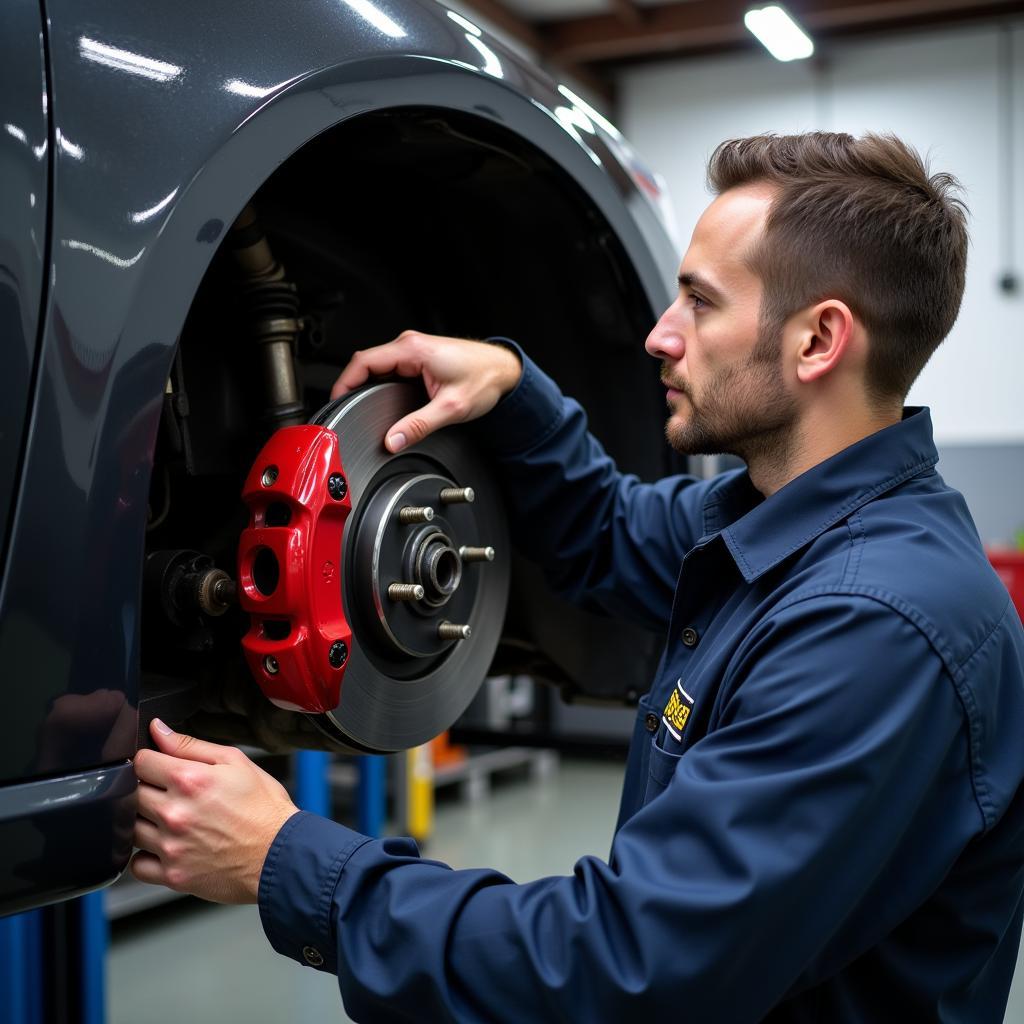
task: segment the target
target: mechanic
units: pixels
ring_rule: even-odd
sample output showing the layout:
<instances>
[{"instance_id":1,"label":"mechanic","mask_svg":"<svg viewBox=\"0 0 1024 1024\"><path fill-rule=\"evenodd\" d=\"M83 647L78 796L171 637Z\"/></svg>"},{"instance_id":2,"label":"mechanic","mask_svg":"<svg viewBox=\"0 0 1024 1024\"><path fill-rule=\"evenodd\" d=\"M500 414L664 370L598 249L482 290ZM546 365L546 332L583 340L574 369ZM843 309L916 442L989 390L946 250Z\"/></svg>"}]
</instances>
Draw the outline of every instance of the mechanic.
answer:
<instances>
[{"instance_id":1,"label":"mechanic","mask_svg":"<svg viewBox=\"0 0 1024 1024\"><path fill-rule=\"evenodd\" d=\"M539 554L553 584L578 604L667 633L661 666L639 707L611 858L583 857L570 875L517 884L493 870L457 870L420 858L411 839L373 839L295 808L283 787L234 749L195 740L153 723L157 751L141 750L135 877L222 902L258 902L266 935L279 953L337 975L346 1010L357 1021L620 1021L640 1018L703 1021L1002 1021L1021 931L1024 882L1024 632L1005 589L990 569L964 501L938 475L929 411L902 406L912 382L955 321L965 284L966 214L949 175L929 176L918 155L894 137L815 133L728 141L709 160L714 199L697 224L679 271L679 295L646 340L667 388L667 439L680 453L737 453L747 465L707 481L677 475L648 485L618 471L587 430L583 412L510 341L470 342L411 333L355 355L334 388L341 395L381 373L423 376L431 401L387 432L393 453L450 423L476 419L476 436L498 469L519 547Z\"/></svg>"}]
</instances>

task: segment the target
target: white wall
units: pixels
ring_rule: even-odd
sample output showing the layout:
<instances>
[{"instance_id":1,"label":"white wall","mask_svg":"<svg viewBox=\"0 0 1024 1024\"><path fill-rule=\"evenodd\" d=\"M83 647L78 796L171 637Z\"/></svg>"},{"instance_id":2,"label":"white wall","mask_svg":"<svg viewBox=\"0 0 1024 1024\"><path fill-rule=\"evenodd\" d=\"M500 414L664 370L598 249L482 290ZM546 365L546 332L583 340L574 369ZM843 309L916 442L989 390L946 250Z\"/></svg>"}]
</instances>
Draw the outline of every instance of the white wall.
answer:
<instances>
[{"instance_id":1,"label":"white wall","mask_svg":"<svg viewBox=\"0 0 1024 1024\"><path fill-rule=\"evenodd\" d=\"M717 143L726 138L770 131L785 133L814 129L894 132L931 157L932 170L952 171L964 184L971 213L971 249L966 292L958 323L913 388L909 403L931 405L939 442L1024 442L1024 291L1009 297L997 290L997 278L1003 267L1000 230L1000 132L997 97L997 27L974 27L851 41L829 47L820 68L808 61L781 64L763 53L656 64L621 72L618 125L649 162L667 178L684 241L709 199L704 182L705 161ZM1017 195L1013 229L1017 273L1024 278L1024 21L1014 21Z\"/></svg>"}]
</instances>

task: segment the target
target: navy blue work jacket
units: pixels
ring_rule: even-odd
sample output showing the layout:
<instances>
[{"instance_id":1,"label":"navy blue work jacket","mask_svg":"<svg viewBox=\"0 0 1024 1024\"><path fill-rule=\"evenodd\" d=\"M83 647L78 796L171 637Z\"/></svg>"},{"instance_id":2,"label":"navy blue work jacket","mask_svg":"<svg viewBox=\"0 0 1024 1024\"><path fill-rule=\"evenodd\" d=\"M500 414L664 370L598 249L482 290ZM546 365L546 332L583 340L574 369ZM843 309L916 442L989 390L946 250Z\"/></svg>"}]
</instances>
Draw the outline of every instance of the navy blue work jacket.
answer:
<instances>
[{"instance_id":1,"label":"navy blue work jacket","mask_svg":"<svg viewBox=\"0 0 1024 1024\"><path fill-rule=\"evenodd\" d=\"M704 481L680 475L647 485L619 472L586 428L585 414L527 359L520 385L476 425L505 485L516 542L541 560L553 583L579 604L661 630L668 636L659 670L637 713L617 829L608 862L583 856L569 875L519 884L492 870L458 870L420 857L411 839L373 839L304 812L292 816L274 841L261 875L259 905L265 932L278 952L337 975L348 1014L361 1021L614 1022L1001 1022L1021 931L1024 882L1024 633L1006 590L989 567L963 498L940 479L928 410L908 410L903 421L865 438L762 499L742 470Z\"/></svg>"}]
</instances>

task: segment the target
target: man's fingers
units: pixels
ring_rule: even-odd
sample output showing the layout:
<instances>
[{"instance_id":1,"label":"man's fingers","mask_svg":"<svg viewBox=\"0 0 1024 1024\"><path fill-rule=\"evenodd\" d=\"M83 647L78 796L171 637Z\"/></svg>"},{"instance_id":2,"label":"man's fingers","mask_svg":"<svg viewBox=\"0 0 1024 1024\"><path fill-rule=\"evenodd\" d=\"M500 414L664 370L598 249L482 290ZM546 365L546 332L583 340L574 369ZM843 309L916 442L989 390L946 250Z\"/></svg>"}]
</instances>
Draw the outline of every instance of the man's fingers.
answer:
<instances>
[{"instance_id":1,"label":"man's fingers","mask_svg":"<svg viewBox=\"0 0 1024 1024\"><path fill-rule=\"evenodd\" d=\"M161 848L161 834L159 830L153 823L142 818L137 818L133 835L133 845L154 855L159 855Z\"/></svg>"},{"instance_id":2,"label":"man's fingers","mask_svg":"<svg viewBox=\"0 0 1024 1024\"><path fill-rule=\"evenodd\" d=\"M464 421L466 414L466 410L463 404L451 394L442 390L428 404L404 417L391 427L385 438L385 447L394 454L411 445L416 444L435 431L451 424Z\"/></svg>"},{"instance_id":3,"label":"man's fingers","mask_svg":"<svg viewBox=\"0 0 1024 1024\"><path fill-rule=\"evenodd\" d=\"M347 365L332 387L330 397L332 401L363 385L368 379L372 372L367 358L368 352L373 350L357 352Z\"/></svg>"},{"instance_id":4,"label":"man's fingers","mask_svg":"<svg viewBox=\"0 0 1024 1024\"><path fill-rule=\"evenodd\" d=\"M164 811L171 799L165 788L159 787L172 785L168 767L163 762L158 769L163 781L156 783L150 782L153 773L146 769L158 758L172 766L180 762L149 751L149 756L143 759L143 772L135 771L141 780L137 791L138 813L152 822L160 824L164 822ZM143 778L143 774L150 778Z\"/></svg>"},{"instance_id":5,"label":"man's fingers","mask_svg":"<svg viewBox=\"0 0 1024 1024\"><path fill-rule=\"evenodd\" d=\"M392 342L356 352L333 386L331 392L331 400L335 399L363 385L370 377L397 373L403 376L418 376L422 370L422 352L415 332L406 331Z\"/></svg>"},{"instance_id":6,"label":"man's fingers","mask_svg":"<svg viewBox=\"0 0 1024 1024\"><path fill-rule=\"evenodd\" d=\"M166 885L163 865L157 856L149 852L141 850L133 856L130 865L130 871L137 880L151 884Z\"/></svg>"},{"instance_id":7,"label":"man's fingers","mask_svg":"<svg viewBox=\"0 0 1024 1024\"><path fill-rule=\"evenodd\" d=\"M174 732L159 719L155 717L150 724L150 732L159 750L174 757L211 764L225 764L237 762L240 752L235 748L197 739L187 735Z\"/></svg>"}]
</instances>

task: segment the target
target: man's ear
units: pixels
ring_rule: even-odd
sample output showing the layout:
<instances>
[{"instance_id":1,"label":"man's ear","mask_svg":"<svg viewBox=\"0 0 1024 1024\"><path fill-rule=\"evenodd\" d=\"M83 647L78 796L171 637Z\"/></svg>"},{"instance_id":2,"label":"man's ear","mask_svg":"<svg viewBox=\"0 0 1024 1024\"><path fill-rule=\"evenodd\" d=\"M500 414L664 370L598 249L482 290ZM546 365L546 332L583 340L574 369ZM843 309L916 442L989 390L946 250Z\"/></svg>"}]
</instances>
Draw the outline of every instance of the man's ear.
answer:
<instances>
[{"instance_id":1,"label":"man's ear","mask_svg":"<svg viewBox=\"0 0 1024 1024\"><path fill-rule=\"evenodd\" d=\"M854 317L849 307L839 299L827 299L797 315L795 326L797 335L796 366L797 379L802 383L811 383L825 377L851 356L851 342L854 332Z\"/></svg>"}]
</instances>

